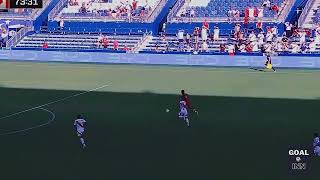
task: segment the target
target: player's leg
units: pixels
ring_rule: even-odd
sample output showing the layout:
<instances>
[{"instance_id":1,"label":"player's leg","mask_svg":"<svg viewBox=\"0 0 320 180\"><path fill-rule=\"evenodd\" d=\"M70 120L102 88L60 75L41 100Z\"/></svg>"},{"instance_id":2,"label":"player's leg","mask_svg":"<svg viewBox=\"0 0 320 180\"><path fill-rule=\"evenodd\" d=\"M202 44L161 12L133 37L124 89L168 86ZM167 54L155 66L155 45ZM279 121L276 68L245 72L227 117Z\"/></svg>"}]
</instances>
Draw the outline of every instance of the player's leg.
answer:
<instances>
[{"instance_id":1,"label":"player's leg","mask_svg":"<svg viewBox=\"0 0 320 180\"><path fill-rule=\"evenodd\" d=\"M320 147L319 146L315 146L314 148L314 152L315 156L320 156Z\"/></svg>"},{"instance_id":2,"label":"player's leg","mask_svg":"<svg viewBox=\"0 0 320 180\"><path fill-rule=\"evenodd\" d=\"M84 138L84 130L80 129L78 129L77 131L78 137L79 135L80 141L81 143L83 148L87 147L86 146Z\"/></svg>"},{"instance_id":3,"label":"player's leg","mask_svg":"<svg viewBox=\"0 0 320 180\"><path fill-rule=\"evenodd\" d=\"M188 117L188 113L187 109L184 109L183 111L184 119L185 123L186 121L187 127L190 127L190 122Z\"/></svg>"},{"instance_id":4,"label":"player's leg","mask_svg":"<svg viewBox=\"0 0 320 180\"><path fill-rule=\"evenodd\" d=\"M184 119L187 125L187 127L190 127L190 122L188 117L185 117Z\"/></svg>"}]
</instances>

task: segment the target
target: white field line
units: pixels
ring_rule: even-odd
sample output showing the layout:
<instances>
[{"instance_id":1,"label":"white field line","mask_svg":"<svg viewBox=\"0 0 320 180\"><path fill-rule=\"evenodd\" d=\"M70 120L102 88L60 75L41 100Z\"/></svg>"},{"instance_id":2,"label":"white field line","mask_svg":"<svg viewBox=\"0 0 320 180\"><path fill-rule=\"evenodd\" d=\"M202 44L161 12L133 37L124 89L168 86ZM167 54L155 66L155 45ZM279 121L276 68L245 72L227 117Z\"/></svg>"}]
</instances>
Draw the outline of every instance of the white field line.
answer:
<instances>
[{"instance_id":1,"label":"white field line","mask_svg":"<svg viewBox=\"0 0 320 180\"><path fill-rule=\"evenodd\" d=\"M23 129L19 130L10 131L5 133L1 133L0 136L7 135L17 134L20 133L32 130L38 128L48 125L54 121L56 116L55 115L53 112L44 108L38 108L51 114L51 119L45 123L38 125Z\"/></svg>"},{"instance_id":2,"label":"white field line","mask_svg":"<svg viewBox=\"0 0 320 180\"><path fill-rule=\"evenodd\" d=\"M1 120L11 117L27 112L37 109L42 108L49 105L54 104L59 102L64 101L68 99L72 98L89 93L106 87L111 85L111 83L107 84L106 84L93 89L89 90L79 93L69 96L53 101L49 102L48 103L37 106L24 110L8 115L0 118L0 120Z\"/></svg>"}]
</instances>

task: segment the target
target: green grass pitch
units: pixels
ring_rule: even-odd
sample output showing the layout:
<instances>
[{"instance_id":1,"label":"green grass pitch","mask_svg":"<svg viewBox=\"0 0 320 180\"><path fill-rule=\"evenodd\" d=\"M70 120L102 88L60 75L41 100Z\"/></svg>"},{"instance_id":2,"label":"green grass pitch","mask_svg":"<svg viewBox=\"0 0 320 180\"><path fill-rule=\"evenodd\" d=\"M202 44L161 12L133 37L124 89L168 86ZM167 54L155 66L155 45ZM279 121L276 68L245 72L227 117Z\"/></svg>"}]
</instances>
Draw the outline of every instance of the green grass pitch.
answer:
<instances>
[{"instance_id":1,"label":"green grass pitch","mask_svg":"<svg viewBox=\"0 0 320 180\"><path fill-rule=\"evenodd\" d=\"M253 71L248 69L151 66L74 64L11 62L0 62L0 93L1 99L0 118L0 134L36 127L28 131L7 135L0 135L0 180L104 180L108 179L117 180L178 180L264 180L319 179L320 160L312 160L312 170L306 175L294 176L288 175L288 147L292 145L311 145L314 132L320 132L320 124L318 113L320 106L320 82L320 70L279 70L275 73ZM192 103L199 109L199 117L191 113L192 128L188 129L177 117L178 109L177 105L178 95L182 88L189 92ZM88 148L83 151L80 147L79 140L73 129L73 120L78 113L84 115L88 122L86 139ZM46 103L45 110L37 108L6 118L1 118L14 113L23 111ZM44 127L37 127L51 120L55 116L54 121ZM106 85L94 92L85 92ZM171 112L166 112L167 107Z\"/></svg>"}]
</instances>

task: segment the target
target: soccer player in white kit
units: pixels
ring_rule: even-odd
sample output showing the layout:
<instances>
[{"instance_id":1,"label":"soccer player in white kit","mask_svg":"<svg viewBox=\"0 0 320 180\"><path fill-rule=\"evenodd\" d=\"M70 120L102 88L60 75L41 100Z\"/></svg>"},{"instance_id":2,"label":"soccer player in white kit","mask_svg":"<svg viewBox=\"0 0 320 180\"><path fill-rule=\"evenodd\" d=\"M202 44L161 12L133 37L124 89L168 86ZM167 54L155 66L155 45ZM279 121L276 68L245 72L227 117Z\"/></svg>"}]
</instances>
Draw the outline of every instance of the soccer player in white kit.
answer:
<instances>
[{"instance_id":1,"label":"soccer player in white kit","mask_svg":"<svg viewBox=\"0 0 320 180\"><path fill-rule=\"evenodd\" d=\"M320 156L320 139L318 133L315 133L314 136L313 146L314 148L314 153L316 156Z\"/></svg>"},{"instance_id":2,"label":"soccer player in white kit","mask_svg":"<svg viewBox=\"0 0 320 180\"><path fill-rule=\"evenodd\" d=\"M75 119L74 124L76 131L77 134L80 139L80 141L82 145L83 148L87 147L86 146L84 139L85 128L86 120L80 115L78 115L76 121Z\"/></svg>"},{"instance_id":3,"label":"soccer player in white kit","mask_svg":"<svg viewBox=\"0 0 320 180\"><path fill-rule=\"evenodd\" d=\"M178 115L180 119L184 120L189 128L190 126L191 128L188 116L188 109L190 109L197 113L197 112L193 107L192 109L191 103L189 99L188 93L187 95L184 90L181 90L181 94L179 103L180 111Z\"/></svg>"},{"instance_id":4,"label":"soccer player in white kit","mask_svg":"<svg viewBox=\"0 0 320 180\"><path fill-rule=\"evenodd\" d=\"M190 123L188 118L188 114L187 105L186 101L185 101L181 99L179 102L180 111L178 115L180 119L184 120L186 123L188 128L189 126L190 128Z\"/></svg>"}]
</instances>

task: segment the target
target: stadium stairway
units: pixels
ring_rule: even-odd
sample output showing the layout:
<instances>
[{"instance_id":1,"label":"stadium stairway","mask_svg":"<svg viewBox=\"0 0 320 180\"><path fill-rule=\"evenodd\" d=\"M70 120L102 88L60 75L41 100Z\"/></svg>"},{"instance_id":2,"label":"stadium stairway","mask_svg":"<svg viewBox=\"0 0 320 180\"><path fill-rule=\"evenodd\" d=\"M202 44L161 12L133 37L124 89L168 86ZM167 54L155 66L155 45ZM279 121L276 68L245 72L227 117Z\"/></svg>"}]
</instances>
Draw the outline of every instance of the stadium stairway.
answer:
<instances>
[{"instance_id":1,"label":"stadium stairway","mask_svg":"<svg viewBox=\"0 0 320 180\"><path fill-rule=\"evenodd\" d=\"M306 16L304 22L302 23L302 27L305 28L314 28L315 23L314 18L315 18L320 15L316 15L318 14L317 11L320 12L319 9L320 11L320 0L314 0L307 15Z\"/></svg>"}]
</instances>

